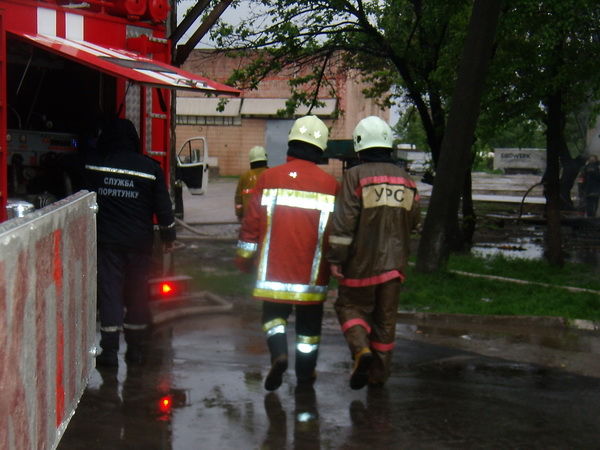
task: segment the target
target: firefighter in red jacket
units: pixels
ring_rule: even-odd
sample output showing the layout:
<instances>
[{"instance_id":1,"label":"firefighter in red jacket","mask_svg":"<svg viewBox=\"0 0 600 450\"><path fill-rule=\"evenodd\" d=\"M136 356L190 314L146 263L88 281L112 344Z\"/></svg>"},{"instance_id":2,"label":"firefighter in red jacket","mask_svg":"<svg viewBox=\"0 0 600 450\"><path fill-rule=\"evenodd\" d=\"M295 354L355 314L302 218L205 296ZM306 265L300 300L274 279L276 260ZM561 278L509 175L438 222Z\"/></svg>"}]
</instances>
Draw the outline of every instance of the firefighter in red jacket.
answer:
<instances>
[{"instance_id":1,"label":"firefighter in red jacket","mask_svg":"<svg viewBox=\"0 0 600 450\"><path fill-rule=\"evenodd\" d=\"M250 199L259 176L268 168L267 163L268 159L264 147L260 146L255 146L250 149L249 155L250 169L241 176L238 182L236 189L234 201L235 201L235 213L239 221L241 222L247 208L247 205Z\"/></svg>"},{"instance_id":2,"label":"firefighter in red jacket","mask_svg":"<svg viewBox=\"0 0 600 450\"><path fill-rule=\"evenodd\" d=\"M362 162L345 173L332 224L329 240L332 247L327 259L331 262L331 273L339 282L338 297L334 306L354 363L350 384L351 389L360 389L366 385L382 386L389 377L394 344L399 292L408 262L411 231L418 228L420 219L419 198L415 183L405 171L394 163L391 157L392 143L392 131L386 122L374 115L361 120L353 132L354 148Z\"/></svg>"},{"instance_id":3,"label":"firefighter in red jacket","mask_svg":"<svg viewBox=\"0 0 600 450\"><path fill-rule=\"evenodd\" d=\"M298 384L312 384L315 379L324 303L326 299L330 274L326 256L328 249L328 228L339 186L335 178L317 167L328 141L328 128L317 116L305 116L295 121L289 134L286 164L267 169L259 178L240 229L236 261L241 271L256 270L256 282L253 294L254 298L263 301L262 323L271 357L271 368L265 380L265 389L272 391L277 389L288 366L287 326L289 317L295 306L296 322L295 371Z\"/></svg>"}]
</instances>

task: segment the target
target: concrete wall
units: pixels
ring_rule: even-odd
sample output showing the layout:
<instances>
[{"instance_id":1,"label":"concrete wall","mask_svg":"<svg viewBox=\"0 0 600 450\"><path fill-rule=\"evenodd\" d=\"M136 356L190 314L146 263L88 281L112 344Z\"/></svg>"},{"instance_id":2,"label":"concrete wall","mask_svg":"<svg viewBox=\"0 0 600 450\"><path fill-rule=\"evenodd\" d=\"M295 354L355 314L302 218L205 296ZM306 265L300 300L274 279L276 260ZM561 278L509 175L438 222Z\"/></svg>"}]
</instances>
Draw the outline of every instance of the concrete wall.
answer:
<instances>
[{"instance_id":1,"label":"concrete wall","mask_svg":"<svg viewBox=\"0 0 600 450\"><path fill-rule=\"evenodd\" d=\"M48 449L56 447L79 401L94 366L94 347L96 332L96 209L95 194L81 192L24 217L10 220L0 224L0 449Z\"/></svg>"}]
</instances>

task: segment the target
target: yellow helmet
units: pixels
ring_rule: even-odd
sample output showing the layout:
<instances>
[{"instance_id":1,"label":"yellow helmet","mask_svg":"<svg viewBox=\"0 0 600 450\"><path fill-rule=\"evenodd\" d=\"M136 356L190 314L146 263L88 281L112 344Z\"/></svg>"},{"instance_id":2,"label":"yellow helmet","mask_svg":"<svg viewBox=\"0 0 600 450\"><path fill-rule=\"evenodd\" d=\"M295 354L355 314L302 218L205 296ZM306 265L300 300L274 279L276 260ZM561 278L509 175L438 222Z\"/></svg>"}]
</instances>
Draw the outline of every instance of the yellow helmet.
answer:
<instances>
[{"instance_id":1,"label":"yellow helmet","mask_svg":"<svg viewBox=\"0 0 600 450\"><path fill-rule=\"evenodd\" d=\"M288 141L297 140L309 143L318 147L323 151L326 149L329 134L329 130L322 120L313 115L298 118L294 123L291 129L288 137Z\"/></svg>"},{"instance_id":2,"label":"yellow helmet","mask_svg":"<svg viewBox=\"0 0 600 450\"><path fill-rule=\"evenodd\" d=\"M265 148L261 146L255 146L250 149L249 154L249 159L250 163L256 162L259 161L267 161L267 156Z\"/></svg>"},{"instance_id":3,"label":"yellow helmet","mask_svg":"<svg viewBox=\"0 0 600 450\"><path fill-rule=\"evenodd\" d=\"M393 133L390 127L385 121L378 117L374 116L369 116L369 117L362 119L355 128L353 133L354 149L357 152L370 148L393 148Z\"/></svg>"}]
</instances>

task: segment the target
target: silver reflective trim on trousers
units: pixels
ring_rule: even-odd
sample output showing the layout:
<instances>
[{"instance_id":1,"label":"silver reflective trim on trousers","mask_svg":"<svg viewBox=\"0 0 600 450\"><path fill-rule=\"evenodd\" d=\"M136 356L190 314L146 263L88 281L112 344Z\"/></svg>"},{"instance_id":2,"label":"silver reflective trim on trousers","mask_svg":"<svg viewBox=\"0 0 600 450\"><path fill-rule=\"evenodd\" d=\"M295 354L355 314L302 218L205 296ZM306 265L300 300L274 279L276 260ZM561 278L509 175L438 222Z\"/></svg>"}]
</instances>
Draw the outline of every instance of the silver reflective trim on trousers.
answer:
<instances>
[{"instance_id":1,"label":"silver reflective trim on trousers","mask_svg":"<svg viewBox=\"0 0 600 450\"><path fill-rule=\"evenodd\" d=\"M286 329L284 325L278 325L266 331L266 334L267 338L277 334L284 334L286 333Z\"/></svg>"},{"instance_id":2,"label":"silver reflective trim on trousers","mask_svg":"<svg viewBox=\"0 0 600 450\"><path fill-rule=\"evenodd\" d=\"M85 165L86 169L100 172L113 173L117 174L133 176L147 179L156 180L156 178L154 175L142 172L123 169L114 168L110 167L105 167L90 165Z\"/></svg>"},{"instance_id":3,"label":"silver reflective trim on trousers","mask_svg":"<svg viewBox=\"0 0 600 450\"><path fill-rule=\"evenodd\" d=\"M314 352L318 350L319 344L298 343L296 345L296 349L300 352L306 354L308 354Z\"/></svg>"},{"instance_id":4,"label":"silver reflective trim on trousers","mask_svg":"<svg viewBox=\"0 0 600 450\"><path fill-rule=\"evenodd\" d=\"M272 291L285 292L303 293L314 294L322 294L327 292L328 286L297 284L285 283L266 281L257 281L256 286L257 289L263 289Z\"/></svg>"},{"instance_id":5,"label":"silver reflective trim on trousers","mask_svg":"<svg viewBox=\"0 0 600 450\"><path fill-rule=\"evenodd\" d=\"M122 331L123 327L119 326L110 326L106 327L100 327L100 330L104 332L117 332Z\"/></svg>"},{"instance_id":6,"label":"silver reflective trim on trousers","mask_svg":"<svg viewBox=\"0 0 600 450\"><path fill-rule=\"evenodd\" d=\"M174 222L170 224L165 226L166 225L159 225L159 229L164 230L174 228L176 225L176 223Z\"/></svg>"},{"instance_id":7,"label":"silver reflective trim on trousers","mask_svg":"<svg viewBox=\"0 0 600 450\"><path fill-rule=\"evenodd\" d=\"M123 327L124 329L135 330L142 330L146 329L148 325L146 324L124 324Z\"/></svg>"},{"instance_id":8,"label":"silver reflective trim on trousers","mask_svg":"<svg viewBox=\"0 0 600 450\"><path fill-rule=\"evenodd\" d=\"M248 251L256 251L258 247L257 243L254 243L242 241L238 241L237 246L237 248Z\"/></svg>"},{"instance_id":9,"label":"silver reflective trim on trousers","mask_svg":"<svg viewBox=\"0 0 600 450\"><path fill-rule=\"evenodd\" d=\"M296 415L296 421L300 423L307 423L317 419L316 415L314 413L308 412L301 412Z\"/></svg>"},{"instance_id":10,"label":"silver reflective trim on trousers","mask_svg":"<svg viewBox=\"0 0 600 450\"><path fill-rule=\"evenodd\" d=\"M259 261L257 288L262 288L282 291L303 292L310 292L318 277L319 269L323 256L322 252L325 229L330 215L334 211L335 201L335 196L321 193L280 189L265 189L262 194L261 205L266 207L267 221L267 230ZM272 218L275 206L286 206L320 211L320 216L317 243L314 253L310 279L310 286L276 283L271 287L266 287L266 277L272 230ZM323 287L314 287L319 289L311 292L323 292Z\"/></svg>"}]
</instances>

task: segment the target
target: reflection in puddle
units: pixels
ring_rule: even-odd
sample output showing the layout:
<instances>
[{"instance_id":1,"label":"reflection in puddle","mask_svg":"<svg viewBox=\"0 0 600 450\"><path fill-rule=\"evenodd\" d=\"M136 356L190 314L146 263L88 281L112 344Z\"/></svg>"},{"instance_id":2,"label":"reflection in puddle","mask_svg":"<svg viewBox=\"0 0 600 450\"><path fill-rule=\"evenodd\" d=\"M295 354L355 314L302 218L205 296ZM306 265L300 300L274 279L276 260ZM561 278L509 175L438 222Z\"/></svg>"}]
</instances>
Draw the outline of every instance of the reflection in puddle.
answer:
<instances>
[{"instance_id":1,"label":"reflection in puddle","mask_svg":"<svg viewBox=\"0 0 600 450\"><path fill-rule=\"evenodd\" d=\"M471 253L477 257L487 257L502 256L508 258L535 260L543 260L545 256L545 231L543 227L523 227L514 232L520 236L506 238L506 240L498 242L479 242L472 246ZM566 262L590 265L600 270L600 244L598 240L599 233L595 230L572 228L567 227L563 232L563 240L564 254Z\"/></svg>"},{"instance_id":2,"label":"reflection in puddle","mask_svg":"<svg viewBox=\"0 0 600 450\"><path fill-rule=\"evenodd\" d=\"M507 258L536 259L542 259L544 255L544 249L542 245L530 242L528 239L523 239L513 243L495 243L485 244L485 243L473 245L472 250L472 255L480 257L489 257L501 255Z\"/></svg>"}]
</instances>

